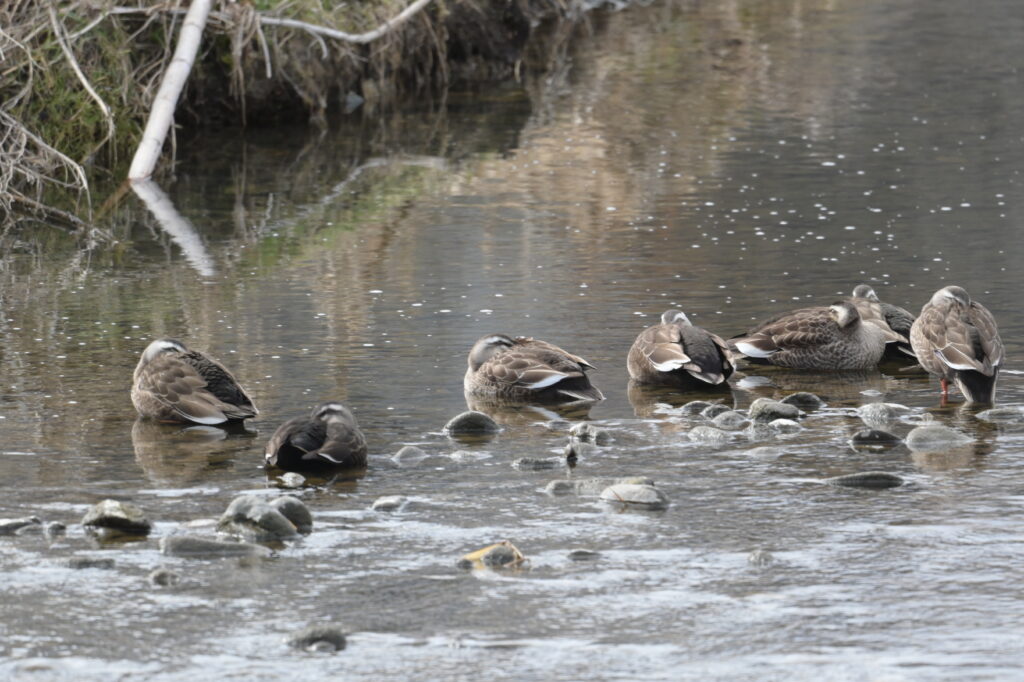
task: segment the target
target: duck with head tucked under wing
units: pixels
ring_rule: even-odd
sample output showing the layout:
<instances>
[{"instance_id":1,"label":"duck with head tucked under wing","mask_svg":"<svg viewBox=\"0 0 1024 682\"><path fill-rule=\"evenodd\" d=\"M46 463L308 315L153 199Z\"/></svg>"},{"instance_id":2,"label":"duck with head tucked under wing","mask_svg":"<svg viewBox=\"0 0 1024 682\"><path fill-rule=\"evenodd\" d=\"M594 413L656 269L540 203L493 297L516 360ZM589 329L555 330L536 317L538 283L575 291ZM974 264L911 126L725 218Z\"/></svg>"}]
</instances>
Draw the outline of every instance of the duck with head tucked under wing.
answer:
<instances>
[{"instance_id":1,"label":"duck with head tucked under wing","mask_svg":"<svg viewBox=\"0 0 1024 682\"><path fill-rule=\"evenodd\" d=\"M884 358L897 360L915 356L909 339L911 327L915 319L910 312L898 306L881 301L872 287L865 284L860 284L855 287L852 293L852 297L848 300L856 306L863 320L869 321L897 334L900 338L887 343Z\"/></svg>"},{"instance_id":2,"label":"duck with head tucked under wing","mask_svg":"<svg viewBox=\"0 0 1024 682\"><path fill-rule=\"evenodd\" d=\"M894 332L884 330L877 325L863 322L856 306L848 301L839 301L828 307L816 307L800 309L781 314L758 325L745 334L729 340L728 345L731 350L748 358L751 362L798 369L821 370L861 370L874 368L881 359L887 342L899 338Z\"/></svg>"},{"instance_id":3,"label":"duck with head tucked under wing","mask_svg":"<svg viewBox=\"0 0 1024 682\"><path fill-rule=\"evenodd\" d=\"M154 341L145 349L135 370L131 396L134 405L140 415L164 422L189 423L216 425L255 417L259 413L252 401L229 371L220 364L199 351L189 349L181 342L167 338Z\"/></svg>"},{"instance_id":4,"label":"duck with head tucked under wing","mask_svg":"<svg viewBox=\"0 0 1024 682\"><path fill-rule=\"evenodd\" d=\"M586 372L594 367L584 359L546 342L526 337L513 337L503 334L490 334L479 339L469 353L467 371L464 377L464 388L468 396L502 401L530 403L559 403L603 400L603 394L591 384Z\"/></svg>"},{"instance_id":5,"label":"duck with head tucked under wing","mask_svg":"<svg viewBox=\"0 0 1024 682\"><path fill-rule=\"evenodd\" d=\"M1004 358L1004 349L994 317L984 306L972 300L966 291L958 286L947 286L937 291L923 307L911 330L910 339L921 366L930 373L939 377L943 399L948 395L948 385L951 380L970 403L993 403L998 374Z\"/></svg>"},{"instance_id":6,"label":"duck with head tucked under wing","mask_svg":"<svg viewBox=\"0 0 1024 682\"><path fill-rule=\"evenodd\" d=\"M724 386L734 370L726 343L719 337L693 325L684 313L678 310L668 310L661 316L661 323L647 328L638 335L627 356L627 367L631 378L637 383L691 388Z\"/></svg>"},{"instance_id":7,"label":"duck with head tucked under wing","mask_svg":"<svg viewBox=\"0 0 1024 682\"><path fill-rule=\"evenodd\" d=\"M365 439L352 412L340 402L328 402L315 407L310 415L293 418L280 426L271 437L265 449L266 465L290 471L324 471L365 467L367 462L367 447Z\"/></svg>"}]
</instances>

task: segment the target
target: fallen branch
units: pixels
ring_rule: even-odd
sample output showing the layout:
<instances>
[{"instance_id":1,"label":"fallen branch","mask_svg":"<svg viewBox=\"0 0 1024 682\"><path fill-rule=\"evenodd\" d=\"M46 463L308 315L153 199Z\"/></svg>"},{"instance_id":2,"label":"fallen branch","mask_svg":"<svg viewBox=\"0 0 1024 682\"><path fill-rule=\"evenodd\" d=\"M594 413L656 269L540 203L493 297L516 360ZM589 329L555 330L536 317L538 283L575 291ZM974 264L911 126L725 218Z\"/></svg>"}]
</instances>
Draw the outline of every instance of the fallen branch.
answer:
<instances>
[{"instance_id":1,"label":"fallen branch","mask_svg":"<svg viewBox=\"0 0 1024 682\"><path fill-rule=\"evenodd\" d=\"M387 20L376 28L370 31L358 34L352 34L322 26L297 20L272 17L259 15L260 25L289 27L303 30L318 35L322 35L336 40L359 44L369 43L381 37L394 28L406 21L433 1L431 0L416 0L400 13L391 19Z\"/></svg>"}]
</instances>

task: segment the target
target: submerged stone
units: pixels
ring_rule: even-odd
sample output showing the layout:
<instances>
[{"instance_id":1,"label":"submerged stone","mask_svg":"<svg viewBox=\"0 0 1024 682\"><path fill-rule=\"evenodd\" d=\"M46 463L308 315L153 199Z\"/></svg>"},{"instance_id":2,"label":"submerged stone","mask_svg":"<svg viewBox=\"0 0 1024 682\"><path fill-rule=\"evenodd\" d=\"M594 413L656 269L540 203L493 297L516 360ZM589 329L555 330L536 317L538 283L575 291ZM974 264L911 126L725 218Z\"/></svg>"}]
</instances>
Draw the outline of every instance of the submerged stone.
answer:
<instances>
[{"instance_id":1,"label":"submerged stone","mask_svg":"<svg viewBox=\"0 0 1024 682\"><path fill-rule=\"evenodd\" d=\"M662 509L668 506L668 498L664 493L652 485L632 484L615 484L604 489L600 495L600 499L607 502L611 502L650 509Z\"/></svg>"},{"instance_id":2,"label":"submerged stone","mask_svg":"<svg viewBox=\"0 0 1024 682\"><path fill-rule=\"evenodd\" d=\"M977 418L995 423L1014 423L1024 421L1024 407L1020 406L1000 406L977 413Z\"/></svg>"},{"instance_id":3,"label":"submerged stone","mask_svg":"<svg viewBox=\"0 0 1024 682\"><path fill-rule=\"evenodd\" d=\"M336 651L343 650L347 644L347 639L345 630L342 626L333 624L318 624L309 626L287 637L285 641L288 646L296 649L322 651Z\"/></svg>"},{"instance_id":4,"label":"submerged stone","mask_svg":"<svg viewBox=\"0 0 1024 682\"><path fill-rule=\"evenodd\" d=\"M300 488L305 482L307 478L296 472L288 472L277 477L281 484L281 486L285 488Z\"/></svg>"},{"instance_id":5,"label":"submerged stone","mask_svg":"<svg viewBox=\"0 0 1024 682\"><path fill-rule=\"evenodd\" d=\"M700 425L695 427L688 432L688 436L691 441L715 445L724 443L728 441L729 435L724 431L714 427L704 425Z\"/></svg>"},{"instance_id":6,"label":"submerged stone","mask_svg":"<svg viewBox=\"0 0 1024 682\"><path fill-rule=\"evenodd\" d=\"M186 535L176 535L162 538L160 542L160 550L164 555L191 558L248 557L268 557L273 553L266 547L250 543L222 541L198 536Z\"/></svg>"},{"instance_id":7,"label":"submerged stone","mask_svg":"<svg viewBox=\"0 0 1024 682\"><path fill-rule=\"evenodd\" d=\"M159 587L170 587L176 585L180 582L180 575L166 568L159 568L150 572L146 579L151 585Z\"/></svg>"},{"instance_id":8,"label":"submerged stone","mask_svg":"<svg viewBox=\"0 0 1024 682\"><path fill-rule=\"evenodd\" d=\"M456 563L458 567L464 569L480 568L484 567L495 568L520 565L525 559L524 555L508 540L493 544L465 555Z\"/></svg>"},{"instance_id":9,"label":"submerged stone","mask_svg":"<svg viewBox=\"0 0 1024 682\"><path fill-rule=\"evenodd\" d=\"M42 528L42 523L41 518L34 516L12 519L0 519L0 536L10 535L14 535L23 531L28 528L37 527Z\"/></svg>"},{"instance_id":10,"label":"submerged stone","mask_svg":"<svg viewBox=\"0 0 1024 682\"><path fill-rule=\"evenodd\" d=\"M747 558L748 563L757 567L764 567L774 563L774 557L769 551L762 549L757 549L750 553Z\"/></svg>"},{"instance_id":11,"label":"submerged stone","mask_svg":"<svg viewBox=\"0 0 1024 682\"><path fill-rule=\"evenodd\" d=\"M392 461L398 465L403 467L416 465L429 457L428 453L417 446L407 445L402 447L399 451L392 456Z\"/></svg>"},{"instance_id":12,"label":"submerged stone","mask_svg":"<svg viewBox=\"0 0 1024 682\"><path fill-rule=\"evenodd\" d=\"M73 557L64 562L67 567L73 569L101 569L108 570L115 568L115 560L111 558L79 557Z\"/></svg>"},{"instance_id":13,"label":"submerged stone","mask_svg":"<svg viewBox=\"0 0 1024 682\"><path fill-rule=\"evenodd\" d=\"M916 451L933 451L959 447L972 443L973 439L949 427L935 423L929 423L915 428L908 434L905 440L907 446Z\"/></svg>"},{"instance_id":14,"label":"submerged stone","mask_svg":"<svg viewBox=\"0 0 1024 682\"><path fill-rule=\"evenodd\" d=\"M872 489L887 489L903 485L904 481L901 477L885 472L871 471L873 472L863 472L834 477L824 480L830 485L844 487L850 487Z\"/></svg>"},{"instance_id":15,"label":"submerged stone","mask_svg":"<svg viewBox=\"0 0 1024 682\"><path fill-rule=\"evenodd\" d=\"M112 499L105 499L91 507L84 516L81 522L83 526L116 530L122 533L144 535L149 533L152 525L139 507L131 503Z\"/></svg>"},{"instance_id":16,"label":"submerged stone","mask_svg":"<svg viewBox=\"0 0 1024 682\"><path fill-rule=\"evenodd\" d=\"M501 431L501 428L494 419L484 413L476 411L466 411L453 418L445 425L444 430L448 435L474 435L495 434Z\"/></svg>"},{"instance_id":17,"label":"submerged stone","mask_svg":"<svg viewBox=\"0 0 1024 682\"><path fill-rule=\"evenodd\" d=\"M578 548L569 551L567 555L568 558L573 561L591 561L600 557L600 553L594 550Z\"/></svg>"},{"instance_id":18,"label":"submerged stone","mask_svg":"<svg viewBox=\"0 0 1024 682\"><path fill-rule=\"evenodd\" d=\"M748 416L752 421L759 422L770 422L776 419L796 419L801 415L801 411L795 405L781 402L767 398L758 398L751 405L748 411Z\"/></svg>"},{"instance_id":19,"label":"submerged stone","mask_svg":"<svg viewBox=\"0 0 1024 682\"><path fill-rule=\"evenodd\" d=\"M768 424L771 429L778 433L795 433L803 430L804 427L796 421L789 419L777 419L772 421Z\"/></svg>"},{"instance_id":20,"label":"submerged stone","mask_svg":"<svg viewBox=\"0 0 1024 682\"><path fill-rule=\"evenodd\" d=\"M561 458L535 458L526 457L517 459L512 462L512 466L517 469L523 471L534 471L549 470L561 467L565 465L565 459Z\"/></svg>"},{"instance_id":21,"label":"submerged stone","mask_svg":"<svg viewBox=\"0 0 1024 682\"><path fill-rule=\"evenodd\" d=\"M274 507L263 498L253 495L242 495L234 499L219 519L218 531L242 537L255 542L262 542L292 538L298 534L298 527L278 509Z\"/></svg>"},{"instance_id":22,"label":"submerged stone","mask_svg":"<svg viewBox=\"0 0 1024 682\"><path fill-rule=\"evenodd\" d=\"M801 409L819 409L826 406L826 402L818 396L809 392L798 392L786 396L779 401L784 404L793 405Z\"/></svg>"},{"instance_id":23,"label":"submerged stone","mask_svg":"<svg viewBox=\"0 0 1024 682\"><path fill-rule=\"evenodd\" d=\"M850 442L855 447L859 447L885 449L894 447L902 443L902 439L895 435L884 430L872 429L863 429L853 435Z\"/></svg>"},{"instance_id":24,"label":"submerged stone","mask_svg":"<svg viewBox=\"0 0 1024 682\"><path fill-rule=\"evenodd\" d=\"M547 484L545 491L553 495L560 495L575 494L583 496L598 496L606 488L612 485L623 484L654 485L653 479L643 476L615 478L593 478L569 480L553 480Z\"/></svg>"},{"instance_id":25,"label":"submerged stone","mask_svg":"<svg viewBox=\"0 0 1024 682\"><path fill-rule=\"evenodd\" d=\"M372 504L372 511L386 512L397 511L404 507L408 500L406 497L399 495L390 495L377 498Z\"/></svg>"},{"instance_id":26,"label":"submerged stone","mask_svg":"<svg viewBox=\"0 0 1024 682\"><path fill-rule=\"evenodd\" d=\"M681 407L682 412L686 414L699 415L707 408L713 404L711 402L697 400L687 403Z\"/></svg>"},{"instance_id":27,"label":"submerged stone","mask_svg":"<svg viewBox=\"0 0 1024 682\"><path fill-rule=\"evenodd\" d=\"M571 427L569 433L571 437L585 443L591 443L601 446L608 444L611 439L610 434L605 430L599 428L588 422L582 422L576 424Z\"/></svg>"},{"instance_id":28,"label":"submerged stone","mask_svg":"<svg viewBox=\"0 0 1024 682\"><path fill-rule=\"evenodd\" d=\"M311 532L313 528L313 520L312 515L308 508L302 501L295 497L290 495L286 495L276 498L270 502L270 506L278 511L293 524L300 533L307 534Z\"/></svg>"},{"instance_id":29,"label":"submerged stone","mask_svg":"<svg viewBox=\"0 0 1024 682\"><path fill-rule=\"evenodd\" d=\"M750 423L745 415L737 411L726 408L718 413L712 420L715 427L724 430L731 431L743 429Z\"/></svg>"},{"instance_id":30,"label":"submerged stone","mask_svg":"<svg viewBox=\"0 0 1024 682\"><path fill-rule=\"evenodd\" d=\"M731 408L722 404L710 404L700 412L700 415L710 420L714 420L723 413L732 412Z\"/></svg>"},{"instance_id":31,"label":"submerged stone","mask_svg":"<svg viewBox=\"0 0 1024 682\"><path fill-rule=\"evenodd\" d=\"M882 428L895 421L903 414L910 412L910 408L898 404L878 402L880 403L871 403L858 407L856 411L858 415L866 425L872 428Z\"/></svg>"}]
</instances>

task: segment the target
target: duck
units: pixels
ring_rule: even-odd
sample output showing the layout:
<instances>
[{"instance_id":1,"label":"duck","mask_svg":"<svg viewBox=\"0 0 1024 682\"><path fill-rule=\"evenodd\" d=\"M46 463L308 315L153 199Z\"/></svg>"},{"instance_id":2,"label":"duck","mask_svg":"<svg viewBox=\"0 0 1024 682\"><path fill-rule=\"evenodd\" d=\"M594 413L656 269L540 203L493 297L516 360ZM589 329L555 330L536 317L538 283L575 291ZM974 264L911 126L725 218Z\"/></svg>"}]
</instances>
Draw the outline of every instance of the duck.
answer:
<instances>
[{"instance_id":1,"label":"duck","mask_svg":"<svg viewBox=\"0 0 1024 682\"><path fill-rule=\"evenodd\" d=\"M942 398L948 397L949 381L953 382L969 403L993 403L998 374L1004 359L1004 349L994 317L982 304L972 300L967 291L961 287L953 285L939 289L923 307L911 329L910 340L921 366L931 374L939 377Z\"/></svg>"},{"instance_id":2,"label":"duck","mask_svg":"<svg viewBox=\"0 0 1024 682\"><path fill-rule=\"evenodd\" d=\"M200 351L187 348L182 342L167 337L151 342L143 352L134 372L131 396L133 404L140 415L162 422L216 425L239 421L254 417L259 413L253 402L231 373L222 365Z\"/></svg>"},{"instance_id":3,"label":"duck","mask_svg":"<svg viewBox=\"0 0 1024 682\"><path fill-rule=\"evenodd\" d=\"M653 385L665 385L689 388L725 385L734 371L726 341L699 327L693 325L684 312L670 308L661 315L661 323L644 329L636 338L629 351L627 358L627 367L630 377L637 383Z\"/></svg>"},{"instance_id":4,"label":"duck","mask_svg":"<svg viewBox=\"0 0 1024 682\"><path fill-rule=\"evenodd\" d=\"M586 372L595 368L589 362L554 345L531 337L513 337L502 333L485 335L478 340L469 352L467 372L464 377L464 388L468 397L527 403L559 403L603 400L603 393L591 384Z\"/></svg>"},{"instance_id":5,"label":"duck","mask_svg":"<svg viewBox=\"0 0 1024 682\"><path fill-rule=\"evenodd\" d=\"M881 301L872 287L866 284L859 284L853 290L850 300L857 308L863 319L870 321L897 334L903 338L887 343L883 359L896 360L915 356L909 339L911 327L915 319L914 315L905 309L896 305Z\"/></svg>"},{"instance_id":6,"label":"duck","mask_svg":"<svg viewBox=\"0 0 1024 682\"><path fill-rule=\"evenodd\" d=\"M728 345L730 349L757 364L768 364L798 369L823 370L862 370L874 368L881 359L888 341L896 340L898 335L877 325L864 322L856 306L848 301L838 301L830 306L810 307L787 312L765 321L744 334L730 339Z\"/></svg>"},{"instance_id":7,"label":"duck","mask_svg":"<svg viewBox=\"0 0 1024 682\"><path fill-rule=\"evenodd\" d=\"M367 447L365 438L352 412L340 402L332 401L320 404L307 416L294 417L279 426L269 440L265 449L265 461L268 468L277 468L289 471L322 471L365 467L367 462Z\"/></svg>"}]
</instances>

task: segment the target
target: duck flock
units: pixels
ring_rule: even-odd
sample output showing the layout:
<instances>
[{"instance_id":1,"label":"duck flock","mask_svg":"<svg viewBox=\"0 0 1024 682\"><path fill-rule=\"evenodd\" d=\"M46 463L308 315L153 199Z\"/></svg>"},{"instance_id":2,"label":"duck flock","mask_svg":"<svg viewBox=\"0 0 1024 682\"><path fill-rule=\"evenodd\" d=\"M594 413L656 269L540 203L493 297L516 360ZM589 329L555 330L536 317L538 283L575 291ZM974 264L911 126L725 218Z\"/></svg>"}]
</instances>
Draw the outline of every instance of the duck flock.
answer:
<instances>
[{"instance_id":1,"label":"duck flock","mask_svg":"<svg viewBox=\"0 0 1024 682\"><path fill-rule=\"evenodd\" d=\"M777 315L728 340L693 325L682 311L670 310L661 315L661 323L641 331L626 356L629 375L635 384L668 386L688 390L726 385L738 361L809 370L863 370L875 367L885 357L914 357L923 369L939 378L944 400L952 383L970 403L993 403L997 378L1005 355L993 315L958 285L938 289L916 317L898 306L882 302L870 286L859 285L852 296L828 306L802 308ZM147 346L133 374L132 401L140 415L162 422L214 425L256 417L259 411L231 373L214 359L173 339L159 339ZM470 350L464 384L467 397L520 404L553 404L603 400L603 393L591 383L587 371L594 368L584 359L542 340L492 333L479 339ZM317 406L308 416L298 416L280 425L265 447L266 466L291 471L321 471L366 466L367 443L350 409L334 400Z\"/></svg>"}]
</instances>

